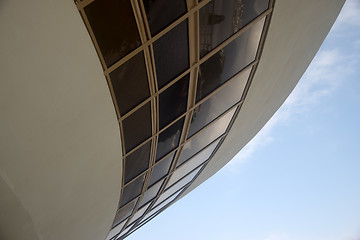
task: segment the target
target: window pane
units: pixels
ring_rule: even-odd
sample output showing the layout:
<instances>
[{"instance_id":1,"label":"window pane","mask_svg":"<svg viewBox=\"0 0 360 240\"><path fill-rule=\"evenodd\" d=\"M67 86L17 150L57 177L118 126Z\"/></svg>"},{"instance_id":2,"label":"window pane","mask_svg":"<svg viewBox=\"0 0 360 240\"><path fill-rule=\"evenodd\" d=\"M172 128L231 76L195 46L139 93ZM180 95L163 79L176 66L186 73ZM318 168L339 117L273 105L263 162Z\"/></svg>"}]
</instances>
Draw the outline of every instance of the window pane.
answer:
<instances>
[{"instance_id":1,"label":"window pane","mask_svg":"<svg viewBox=\"0 0 360 240\"><path fill-rule=\"evenodd\" d=\"M158 84L159 89L168 83L183 72L189 67L189 58L188 54L189 50L188 45L188 29L187 20L185 20L163 36L159 39L153 44L157 78Z\"/></svg>"},{"instance_id":2,"label":"window pane","mask_svg":"<svg viewBox=\"0 0 360 240\"><path fill-rule=\"evenodd\" d=\"M104 240L108 240L110 239L120 232L120 231L125 224L126 222L126 220L125 220L122 222L110 231L106 239Z\"/></svg>"},{"instance_id":3,"label":"window pane","mask_svg":"<svg viewBox=\"0 0 360 240\"><path fill-rule=\"evenodd\" d=\"M264 23L265 17L248 29L237 38L200 65L198 79L196 98L196 101L199 101L225 82L235 74L255 60L256 55Z\"/></svg>"},{"instance_id":4,"label":"window pane","mask_svg":"<svg viewBox=\"0 0 360 240\"><path fill-rule=\"evenodd\" d=\"M114 220L113 227L120 223L121 222L126 218L130 216L134 208L137 201L137 198L130 203L125 206L120 208L117 212Z\"/></svg>"},{"instance_id":5,"label":"window pane","mask_svg":"<svg viewBox=\"0 0 360 240\"><path fill-rule=\"evenodd\" d=\"M240 100L251 70L249 69L237 76L226 86L203 103L194 109L194 111L191 122L189 130L188 137L190 137L208 124Z\"/></svg>"},{"instance_id":6,"label":"window pane","mask_svg":"<svg viewBox=\"0 0 360 240\"><path fill-rule=\"evenodd\" d=\"M178 161L180 163L184 162L211 142L217 138L224 133L227 128L232 117L236 109L235 107L234 109L230 111L219 119L214 122L208 127L202 131L191 140L185 143Z\"/></svg>"},{"instance_id":7,"label":"window pane","mask_svg":"<svg viewBox=\"0 0 360 240\"><path fill-rule=\"evenodd\" d=\"M155 185L151 187L144 193L143 198L142 198L139 206L141 207L142 206L154 198L157 194L164 181L159 181L159 182L155 184Z\"/></svg>"},{"instance_id":8,"label":"window pane","mask_svg":"<svg viewBox=\"0 0 360 240\"><path fill-rule=\"evenodd\" d=\"M189 169L189 171L192 169L196 168L199 165L208 159L218 144L221 138L212 143L204 149L199 152L183 165L183 166L185 165L187 166L183 169ZM181 165L183 162L178 161L177 164L177 166ZM178 168L179 170L182 169L182 166ZM178 171L177 169L174 173ZM182 157L181 159L183 159ZM185 160L187 160L186 158Z\"/></svg>"},{"instance_id":9,"label":"window pane","mask_svg":"<svg viewBox=\"0 0 360 240\"><path fill-rule=\"evenodd\" d=\"M179 144L180 137L183 126L184 118L182 118L171 126L161 133L159 135L157 150L156 156L156 160L160 159L167 154L172 150L178 146Z\"/></svg>"},{"instance_id":10,"label":"window pane","mask_svg":"<svg viewBox=\"0 0 360 240\"><path fill-rule=\"evenodd\" d=\"M148 169L149 165L150 152L151 146L151 140L144 145L138 149L128 156L126 157L125 162L125 183L129 182L131 180L147 169Z\"/></svg>"},{"instance_id":11,"label":"window pane","mask_svg":"<svg viewBox=\"0 0 360 240\"><path fill-rule=\"evenodd\" d=\"M141 42L131 4L129 0L96 0L84 8L86 14L101 52L104 57L106 65L109 67L136 48L141 45Z\"/></svg>"},{"instance_id":12,"label":"window pane","mask_svg":"<svg viewBox=\"0 0 360 240\"><path fill-rule=\"evenodd\" d=\"M141 52L110 73L111 82L112 84L121 115L125 114L150 96L147 74L145 65L144 54L145 53Z\"/></svg>"},{"instance_id":13,"label":"window pane","mask_svg":"<svg viewBox=\"0 0 360 240\"><path fill-rule=\"evenodd\" d=\"M133 181L124 187L123 193L122 193L120 206L123 206L131 200L140 195L143 185L145 178L145 174L143 174L137 178Z\"/></svg>"},{"instance_id":14,"label":"window pane","mask_svg":"<svg viewBox=\"0 0 360 240\"><path fill-rule=\"evenodd\" d=\"M160 94L159 99L159 125L160 129L161 129L173 121L182 114L186 112L187 106L188 91L189 81L189 75L187 75L166 90Z\"/></svg>"},{"instance_id":15,"label":"window pane","mask_svg":"<svg viewBox=\"0 0 360 240\"><path fill-rule=\"evenodd\" d=\"M169 198L163 202L159 205L157 206L148 213L146 215L143 219L140 224L144 222L150 218L155 213L159 210L163 208L165 206L170 203L177 197L180 192L177 193L173 195Z\"/></svg>"},{"instance_id":16,"label":"window pane","mask_svg":"<svg viewBox=\"0 0 360 240\"><path fill-rule=\"evenodd\" d=\"M152 36L153 36L162 30L184 14L186 13L187 9L185 0L143 0L144 5L150 29Z\"/></svg>"},{"instance_id":17,"label":"window pane","mask_svg":"<svg viewBox=\"0 0 360 240\"><path fill-rule=\"evenodd\" d=\"M213 0L202 8L200 10L200 15L199 19L200 21L200 51L201 57L213 49L263 12L268 8L268 0L239 1L217 0Z\"/></svg>"},{"instance_id":18,"label":"window pane","mask_svg":"<svg viewBox=\"0 0 360 240\"><path fill-rule=\"evenodd\" d=\"M145 212L149 206L150 204L150 203L146 205L142 208L140 209L138 209L138 210L134 215L131 220L130 224L131 224L141 217Z\"/></svg>"},{"instance_id":19,"label":"window pane","mask_svg":"<svg viewBox=\"0 0 360 240\"><path fill-rule=\"evenodd\" d=\"M151 126L151 111L150 102L149 102L138 110L132 114L123 121L123 126L126 152L128 152L151 136L152 131Z\"/></svg>"},{"instance_id":20,"label":"window pane","mask_svg":"<svg viewBox=\"0 0 360 240\"><path fill-rule=\"evenodd\" d=\"M189 174L181 180L174 185L173 186L169 185L169 182L166 186L167 190L163 193L161 195L157 201L155 205L158 203L159 203L176 192L190 182L198 172L201 168L199 166L199 168L195 170Z\"/></svg>"},{"instance_id":21,"label":"window pane","mask_svg":"<svg viewBox=\"0 0 360 240\"><path fill-rule=\"evenodd\" d=\"M168 156L160 162L154 166L149 184L149 186L153 185L156 182L167 175L171 166L171 164L176 152L174 152Z\"/></svg>"}]
</instances>

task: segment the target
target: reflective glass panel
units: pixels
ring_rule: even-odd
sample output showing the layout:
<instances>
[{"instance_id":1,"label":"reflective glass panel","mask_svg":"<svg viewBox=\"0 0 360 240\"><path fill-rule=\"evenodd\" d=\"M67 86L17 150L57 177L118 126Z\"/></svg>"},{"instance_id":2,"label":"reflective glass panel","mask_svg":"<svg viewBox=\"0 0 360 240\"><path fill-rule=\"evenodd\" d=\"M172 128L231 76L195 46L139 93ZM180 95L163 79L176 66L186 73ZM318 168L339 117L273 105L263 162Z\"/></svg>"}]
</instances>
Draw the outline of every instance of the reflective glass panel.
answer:
<instances>
[{"instance_id":1,"label":"reflective glass panel","mask_svg":"<svg viewBox=\"0 0 360 240\"><path fill-rule=\"evenodd\" d=\"M107 240L111 239L113 237L120 232L124 225L125 225L126 221L125 219L124 221L119 224L114 228L110 231L106 239Z\"/></svg>"},{"instance_id":2,"label":"reflective glass panel","mask_svg":"<svg viewBox=\"0 0 360 240\"><path fill-rule=\"evenodd\" d=\"M263 19L254 24L237 38L200 65L198 79L196 98L196 102L200 100L225 82L235 74L255 60L256 55L264 23L265 17Z\"/></svg>"},{"instance_id":3,"label":"reflective glass panel","mask_svg":"<svg viewBox=\"0 0 360 240\"><path fill-rule=\"evenodd\" d=\"M177 197L180 192L179 190L179 192L173 195L169 198L163 202L159 205L157 206L148 213L141 222L140 224L144 223L146 221L150 218L151 218L153 214L157 212L159 210L166 206L166 205L170 203Z\"/></svg>"},{"instance_id":4,"label":"reflective glass panel","mask_svg":"<svg viewBox=\"0 0 360 240\"><path fill-rule=\"evenodd\" d=\"M113 227L120 223L121 222L126 218L130 216L134 208L137 201L137 199L134 200L128 204L120 208L117 212L114 220Z\"/></svg>"},{"instance_id":5,"label":"reflective glass panel","mask_svg":"<svg viewBox=\"0 0 360 240\"><path fill-rule=\"evenodd\" d=\"M236 109L235 107L234 109L230 111L207 127L207 128L202 131L191 140L185 143L180 156L178 160L178 162L182 163L188 159L207 145L214 140L224 133L227 128L232 117Z\"/></svg>"},{"instance_id":6,"label":"reflective glass panel","mask_svg":"<svg viewBox=\"0 0 360 240\"><path fill-rule=\"evenodd\" d=\"M186 112L187 106L188 91L189 79L189 75L187 75L174 84L159 95L159 125L160 129L161 129L173 121L182 114Z\"/></svg>"},{"instance_id":7,"label":"reflective glass panel","mask_svg":"<svg viewBox=\"0 0 360 240\"><path fill-rule=\"evenodd\" d=\"M129 182L132 179L144 171L149 168L149 162L151 146L152 141L148 142L125 158L125 183Z\"/></svg>"},{"instance_id":8,"label":"reflective glass panel","mask_svg":"<svg viewBox=\"0 0 360 240\"><path fill-rule=\"evenodd\" d=\"M172 150L178 146L182 129L184 120L184 118L182 118L164 131L163 132L159 134L157 150L156 156L156 160L160 159L167 154Z\"/></svg>"},{"instance_id":9,"label":"reflective glass panel","mask_svg":"<svg viewBox=\"0 0 360 240\"><path fill-rule=\"evenodd\" d=\"M142 206L154 198L157 194L164 181L160 181L153 186L148 189L147 190L144 194L142 198L140 203L140 207Z\"/></svg>"},{"instance_id":10,"label":"reflective glass panel","mask_svg":"<svg viewBox=\"0 0 360 240\"><path fill-rule=\"evenodd\" d=\"M182 179L180 181L173 185L171 186L168 182L166 186L167 190L166 191L162 193L155 204L155 205L161 202L176 192L190 182L191 182L194 177L198 172L200 170L200 166L199 168L195 170Z\"/></svg>"},{"instance_id":11,"label":"reflective glass panel","mask_svg":"<svg viewBox=\"0 0 360 240\"><path fill-rule=\"evenodd\" d=\"M209 158L212 153L218 144L221 138L208 145L205 149L204 149L191 158L183 165L177 169L174 173L178 171L179 170L183 171L181 172L188 172L198 166ZM177 164L177 166L181 165L183 163L178 161ZM184 168L182 166L186 167L183 169L185 170L181 170ZM187 173L183 174L185 175Z\"/></svg>"},{"instance_id":12,"label":"reflective glass panel","mask_svg":"<svg viewBox=\"0 0 360 240\"><path fill-rule=\"evenodd\" d=\"M145 105L132 114L123 121L123 127L125 142L125 146L126 152L128 152L151 136L152 132L151 125L151 108L150 102Z\"/></svg>"},{"instance_id":13,"label":"reflective glass panel","mask_svg":"<svg viewBox=\"0 0 360 240\"><path fill-rule=\"evenodd\" d=\"M190 137L212 121L240 100L251 70L250 68L244 72L240 74L235 76L227 85L203 103L194 109L194 111L191 122L188 134L188 137Z\"/></svg>"},{"instance_id":14,"label":"reflective glass panel","mask_svg":"<svg viewBox=\"0 0 360 240\"><path fill-rule=\"evenodd\" d=\"M109 67L136 48L141 45L141 42L136 23L131 4L129 0L98 0L94 1L84 8L85 12L95 36L97 42L106 64Z\"/></svg>"},{"instance_id":15,"label":"reflective glass panel","mask_svg":"<svg viewBox=\"0 0 360 240\"><path fill-rule=\"evenodd\" d=\"M160 89L176 77L186 70L189 66L189 58L188 51L189 53L188 40L188 27L187 20L185 20L163 36L154 43L153 45L156 70L158 84L158 88Z\"/></svg>"},{"instance_id":16,"label":"reflective glass panel","mask_svg":"<svg viewBox=\"0 0 360 240\"><path fill-rule=\"evenodd\" d=\"M150 29L152 36L153 36L162 30L184 14L185 14L187 9L185 0L143 0L144 5Z\"/></svg>"},{"instance_id":17,"label":"reflective glass panel","mask_svg":"<svg viewBox=\"0 0 360 240\"><path fill-rule=\"evenodd\" d=\"M268 8L268 0L237 1L219 0L213 0L202 8L200 10L200 14L199 18L200 22L200 51L201 57L213 49L236 32L244 26L254 19Z\"/></svg>"},{"instance_id":18,"label":"reflective glass panel","mask_svg":"<svg viewBox=\"0 0 360 240\"><path fill-rule=\"evenodd\" d=\"M149 206L151 204L149 203L140 209L138 209L138 210L133 216L130 222L130 224L131 224L141 217L145 212Z\"/></svg>"},{"instance_id":19,"label":"reflective glass panel","mask_svg":"<svg viewBox=\"0 0 360 240\"><path fill-rule=\"evenodd\" d=\"M153 169L149 184L149 186L153 185L156 182L162 178L166 175L167 175L171 166L172 161L176 152L172 153L164 159L162 160L153 167Z\"/></svg>"},{"instance_id":20,"label":"reflective glass panel","mask_svg":"<svg viewBox=\"0 0 360 240\"><path fill-rule=\"evenodd\" d=\"M123 193L122 193L120 205L121 207L136 197L139 196L142 190L143 185L145 178L145 173L143 174L124 187Z\"/></svg>"},{"instance_id":21,"label":"reflective glass panel","mask_svg":"<svg viewBox=\"0 0 360 240\"><path fill-rule=\"evenodd\" d=\"M114 239L119 239L123 236L128 233L132 226L133 225L130 225L124 229L117 237L117 238Z\"/></svg>"},{"instance_id":22,"label":"reflective glass panel","mask_svg":"<svg viewBox=\"0 0 360 240\"><path fill-rule=\"evenodd\" d=\"M174 172L169 181L167 184L166 188L169 189L169 187L171 188L172 184L174 187L178 185L177 184L173 185L175 183L178 181L191 171L195 169L185 166L188 164L185 164L182 166ZM187 179L192 179L197 173L201 168L202 167L197 166L198 168L194 171L189 174L189 176L185 177ZM183 181L184 185L183 185L184 187L186 181L185 180ZM182 180L179 182L180 183ZM192 180L188 180L190 181Z\"/></svg>"},{"instance_id":23,"label":"reflective glass panel","mask_svg":"<svg viewBox=\"0 0 360 240\"><path fill-rule=\"evenodd\" d=\"M144 53L140 52L132 58L116 69L110 73L110 77L116 99L119 109L121 115L125 114L150 96L146 67L145 66Z\"/></svg>"}]
</instances>

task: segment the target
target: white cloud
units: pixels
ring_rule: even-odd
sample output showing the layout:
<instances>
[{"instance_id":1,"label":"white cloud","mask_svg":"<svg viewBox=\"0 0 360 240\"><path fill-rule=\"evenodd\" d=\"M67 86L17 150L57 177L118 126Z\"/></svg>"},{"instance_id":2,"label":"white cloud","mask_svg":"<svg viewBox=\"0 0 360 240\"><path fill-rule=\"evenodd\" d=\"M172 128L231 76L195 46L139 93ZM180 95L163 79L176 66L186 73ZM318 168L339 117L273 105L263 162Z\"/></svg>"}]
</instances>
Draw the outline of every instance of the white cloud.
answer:
<instances>
[{"instance_id":1,"label":"white cloud","mask_svg":"<svg viewBox=\"0 0 360 240\"><path fill-rule=\"evenodd\" d=\"M342 28L345 24L346 25L360 26L360 2L357 0L347 0L344 5L342 10L338 17L338 18L333 28L334 30L338 30Z\"/></svg>"}]
</instances>

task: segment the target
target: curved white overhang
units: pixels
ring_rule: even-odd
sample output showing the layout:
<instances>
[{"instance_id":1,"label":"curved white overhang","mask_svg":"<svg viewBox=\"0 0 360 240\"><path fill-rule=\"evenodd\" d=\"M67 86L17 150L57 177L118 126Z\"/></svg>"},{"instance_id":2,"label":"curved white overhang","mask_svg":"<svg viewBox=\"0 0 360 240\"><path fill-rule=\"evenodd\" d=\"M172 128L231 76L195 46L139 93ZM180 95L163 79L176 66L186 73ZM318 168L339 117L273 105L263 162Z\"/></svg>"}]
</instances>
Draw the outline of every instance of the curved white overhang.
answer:
<instances>
[{"instance_id":1,"label":"curved white overhang","mask_svg":"<svg viewBox=\"0 0 360 240\"><path fill-rule=\"evenodd\" d=\"M30 1L12 0L0 1L0 116L0 213L0 239L12 240L27 239L57 240L72 239L104 239L111 227L117 208L120 193L122 174L122 158L119 128L115 111L102 69L92 42L73 1L39 0Z\"/></svg>"},{"instance_id":2,"label":"curved white overhang","mask_svg":"<svg viewBox=\"0 0 360 240\"><path fill-rule=\"evenodd\" d=\"M276 0L268 32L258 67L251 84L245 100L233 125L225 140L206 167L185 192L180 196L183 197L222 168L227 163L256 135L284 102L296 85L317 52L336 19L345 1L346 0L320 0L316 1L308 0L301 1L297 0Z\"/></svg>"}]
</instances>

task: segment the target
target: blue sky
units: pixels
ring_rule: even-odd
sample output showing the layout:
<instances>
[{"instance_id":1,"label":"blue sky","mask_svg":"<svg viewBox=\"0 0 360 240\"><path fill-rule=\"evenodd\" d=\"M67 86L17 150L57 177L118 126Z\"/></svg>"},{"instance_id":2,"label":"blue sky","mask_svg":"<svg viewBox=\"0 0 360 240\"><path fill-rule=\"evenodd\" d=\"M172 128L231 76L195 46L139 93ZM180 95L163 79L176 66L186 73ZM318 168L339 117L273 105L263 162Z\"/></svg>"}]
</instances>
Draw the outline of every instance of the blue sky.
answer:
<instances>
[{"instance_id":1,"label":"blue sky","mask_svg":"<svg viewBox=\"0 0 360 240\"><path fill-rule=\"evenodd\" d=\"M232 240L238 239L251 240L360 240L360 78L360 0L348 0L324 43L308 69L291 95L270 121L260 132L231 162L210 179L127 238L128 240L141 239L196 239L217 240L221 239Z\"/></svg>"}]
</instances>

